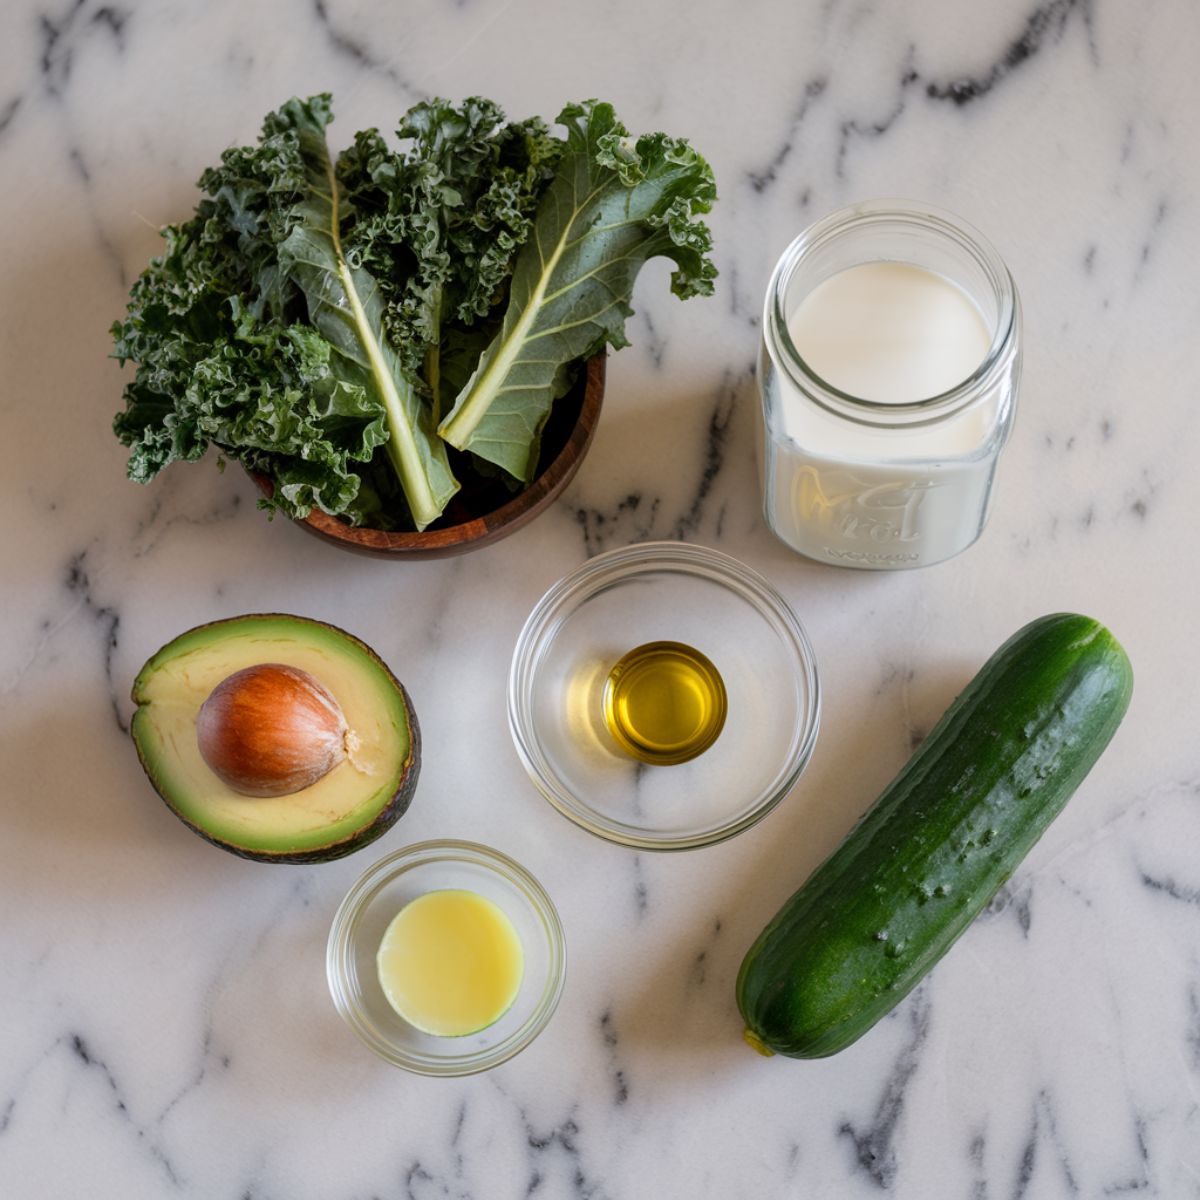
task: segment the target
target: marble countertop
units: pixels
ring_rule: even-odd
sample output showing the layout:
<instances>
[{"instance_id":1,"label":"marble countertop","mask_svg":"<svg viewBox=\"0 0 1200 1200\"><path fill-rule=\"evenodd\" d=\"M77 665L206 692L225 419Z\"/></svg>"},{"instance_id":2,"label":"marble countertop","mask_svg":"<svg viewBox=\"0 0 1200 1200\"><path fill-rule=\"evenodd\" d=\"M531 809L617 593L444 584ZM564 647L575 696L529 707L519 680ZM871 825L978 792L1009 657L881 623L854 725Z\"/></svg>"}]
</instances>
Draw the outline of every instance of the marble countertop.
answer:
<instances>
[{"instance_id":1,"label":"marble countertop","mask_svg":"<svg viewBox=\"0 0 1200 1200\"><path fill-rule=\"evenodd\" d=\"M0 650L0 1193L15 1200L177 1196L209 1200L812 1198L1200 1197L1200 658L1195 649L1200 219L1200 8L1186 0L1006 0L988 6L846 0L559 4L523 0L150 3L146 0L12 0L0 15L0 188L4 638ZM127 482L110 423L123 384L106 333L164 224L191 211L197 174L291 93L335 92L334 145L429 94L495 96L512 115L555 114L565 98L604 96L634 129L661 128L692 137L717 170L717 296L678 305L657 263L640 280L630 349L611 360L606 408L589 459L559 504L509 541L457 560L400 566L349 557L260 514L240 473L179 466L145 489ZM754 464L756 317L771 264L799 228L843 203L880 194L926 198L986 231L1011 266L1025 300L1026 364L1020 414L985 537L957 560L915 573L852 573L791 555L762 525ZM743 952L766 919L854 822L980 662L1026 619L1062 608L1097 615L1125 642L1138 674L1132 710L1103 761L983 918L895 1014L840 1056L811 1063L758 1059L741 1041L732 983ZM768 576L801 614L819 658L825 694L823 729L810 768L790 798L755 829L720 847L665 858L604 844L563 821L530 786L508 738L503 688L522 619L548 584L595 552L651 536L724 548ZM324 867L272 868L220 854L176 822L145 783L128 739L130 681L147 656L180 630L214 618L279 607L341 624L374 645L411 689L425 732L424 774L410 814L370 850ZM508 851L538 875L561 908L571 951L565 999L546 1033L514 1061L485 1076L448 1082L409 1076L376 1060L338 1019L325 988L322 954L331 916L347 886L381 853L430 837L468 837Z\"/></svg>"}]
</instances>

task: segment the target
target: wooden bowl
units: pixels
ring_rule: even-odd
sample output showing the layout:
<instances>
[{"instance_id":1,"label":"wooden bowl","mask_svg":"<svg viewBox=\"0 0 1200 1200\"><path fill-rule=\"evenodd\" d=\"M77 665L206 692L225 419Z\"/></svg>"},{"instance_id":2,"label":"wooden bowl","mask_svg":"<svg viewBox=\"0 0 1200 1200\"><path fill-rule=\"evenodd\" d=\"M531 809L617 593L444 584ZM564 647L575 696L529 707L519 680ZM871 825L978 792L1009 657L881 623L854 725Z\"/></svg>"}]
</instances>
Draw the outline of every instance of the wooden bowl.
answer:
<instances>
[{"instance_id":1,"label":"wooden bowl","mask_svg":"<svg viewBox=\"0 0 1200 1200\"><path fill-rule=\"evenodd\" d=\"M308 532L345 550L400 561L447 557L490 545L518 530L551 505L575 475L591 443L605 391L606 351L587 360L586 369L571 392L555 402L543 433L537 473L528 488L513 497L500 481L480 481L464 486L452 500L443 516L422 532L393 532L356 526L316 509L297 523ZM250 477L268 498L273 494L273 480L253 471Z\"/></svg>"}]
</instances>

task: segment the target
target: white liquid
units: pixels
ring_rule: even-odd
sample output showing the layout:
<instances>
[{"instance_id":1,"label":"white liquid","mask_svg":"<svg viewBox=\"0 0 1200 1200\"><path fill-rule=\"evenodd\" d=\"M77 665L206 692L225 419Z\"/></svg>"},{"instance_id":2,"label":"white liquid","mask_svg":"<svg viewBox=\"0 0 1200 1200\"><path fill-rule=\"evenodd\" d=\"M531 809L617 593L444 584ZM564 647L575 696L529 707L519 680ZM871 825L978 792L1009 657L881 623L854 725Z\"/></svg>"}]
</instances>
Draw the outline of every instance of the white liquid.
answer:
<instances>
[{"instance_id":1,"label":"white liquid","mask_svg":"<svg viewBox=\"0 0 1200 1200\"><path fill-rule=\"evenodd\" d=\"M938 274L904 263L880 262L857 265L827 278L803 299L788 323L793 343L811 370L838 390L873 402L908 404L940 395L967 379L985 359L991 339L986 323L972 301L956 286Z\"/></svg>"},{"instance_id":2,"label":"white liquid","mask_svg":"<svg viewBox=\"0 0 1200 1200\"><path fill-rule=\"evenodd\" d=\"M983 528L999 444L994 436L1004 398L1004 388L964 412L927 426L871 428L824 411L794 387L783 371L771 371L773 417L766 432L766 508L771 527L788 544L813 558L856 566L903 567L942 561L969 545ZM907 263L879 262L853 266L825 280L804 297L787 323L792 342L808 367L827 383L856 398L887 404L910 403L940 395L969 378L986 359L992 337L983 316L964 292L942 276Z\"/></svg>"}]
</instances>

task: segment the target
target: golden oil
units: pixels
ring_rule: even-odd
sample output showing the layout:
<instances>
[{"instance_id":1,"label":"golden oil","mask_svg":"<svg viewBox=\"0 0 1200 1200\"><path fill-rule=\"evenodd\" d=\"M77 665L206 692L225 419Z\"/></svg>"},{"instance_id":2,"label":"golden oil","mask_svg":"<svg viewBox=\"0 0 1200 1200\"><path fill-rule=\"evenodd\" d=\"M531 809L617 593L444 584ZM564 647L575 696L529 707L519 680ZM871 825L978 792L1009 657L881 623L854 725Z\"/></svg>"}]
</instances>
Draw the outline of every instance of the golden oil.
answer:
<instances>
[{"instance_id":1,"label":"golden oil","mask_svg":"<svg viewBox=\"0 0 1200 1200\"><path fill-rule=\"evenodd\" d=\"M723 728L727 710L727 694L719 671L707 657L692 647L674 641L658 641L641 645L625 654L611 669L604 686L603 709L606 726L619 747L637 760L656 765L674 765L694 759L712 746Z\"/></svg>"}]
</instances>

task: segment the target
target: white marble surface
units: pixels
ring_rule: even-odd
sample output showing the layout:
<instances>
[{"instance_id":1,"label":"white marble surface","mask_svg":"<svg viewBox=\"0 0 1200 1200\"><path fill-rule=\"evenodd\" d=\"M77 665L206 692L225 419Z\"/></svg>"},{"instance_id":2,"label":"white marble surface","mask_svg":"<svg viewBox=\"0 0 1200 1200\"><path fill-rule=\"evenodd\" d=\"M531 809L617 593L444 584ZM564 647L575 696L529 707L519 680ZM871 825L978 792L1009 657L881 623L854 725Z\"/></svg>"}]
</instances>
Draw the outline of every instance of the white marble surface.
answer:
<instances>
[{"instance_id":1,"label":"white marble surface","mask_svg":"<svg viewBox=\"0 0 1200 1200\"><path fill-rule=\"evenodd\" d=\"M1195 619L1200 225L1200 8L1186 0L888 4L882 0L513 2L13 0L0 11L0 362L4 506L0 723L0 1195L18 1200L181 1196L208 1200L813 1197L990 1200L1116 1195L1200 1197L1200 763ZM723 195L714 219L722 277L715 299L677 305L656 266L640 281L632 348L610 362L609 399L591 457L559 506L506 543L455 561L399 567L347 557L261 515L238 473L180 466L146 489L127 483L109 424L122 387L106 334L162 223L189 213L197 173L286 96L333 89L341 140L429 93L494 95L512 115L553 114L567 97L609 97L630 126L689 134L713 161ZM851 199L886 194L928 198L985 229L1011 265L1026 302L1027 361L1022 408L985 538L961 558L920 573L856 574L806 564L773 540L760 521L753 463L755 316L773 259L804 223ZM853 822L976 666L1027 618L1077 608L1107 621L1128 646L1139 680L1129 717L1099 766L993 907L900 1011L841 1056L815 1063L758 1059L741 1043L731 984L743 951L766 918ZM564 822L531 789L511 747L504 717L504 680L516 631L542 589L591 553L651 535L720 546L769 575L800 612L818 652L826 694L824 728L810 769L788 802L750 833L717 849L661 858L602 844ZM338 622L374 644L411 688L427 738L424 771L412 812L375 847L334 865L289 869L242 862L200 842L166 811L141 777L126 731L130 679L150 652L185 627L217 617L278 607ZM518 1059L485 1077L450 1082L413 1078L376 1061L340 1023L324 988L323 949L330 916L347 886L378 853L434 836L471 837L513 853L542 879L562 910L572 952L565 1000L546 1034Z\"/></svg>"}]
</instances>

